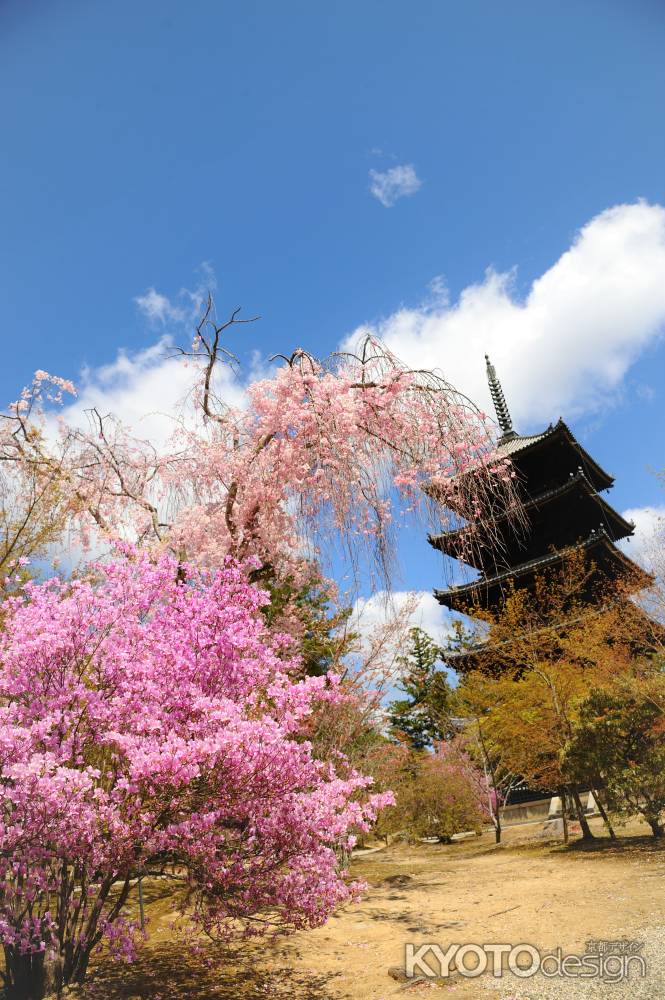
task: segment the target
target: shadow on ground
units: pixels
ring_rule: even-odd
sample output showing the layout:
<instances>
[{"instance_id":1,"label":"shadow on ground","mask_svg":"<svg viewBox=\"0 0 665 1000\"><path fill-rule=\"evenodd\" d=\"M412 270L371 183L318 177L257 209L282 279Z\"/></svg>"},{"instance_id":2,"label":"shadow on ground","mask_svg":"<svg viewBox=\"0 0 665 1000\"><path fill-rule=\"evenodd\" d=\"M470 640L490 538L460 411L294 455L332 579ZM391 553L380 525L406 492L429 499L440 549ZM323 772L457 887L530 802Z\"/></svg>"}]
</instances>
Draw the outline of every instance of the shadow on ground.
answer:
<instances>
[{"instance_id":1,"label":"shadow on ground","mask_svg":"<svg viewBox=\"0 0 665 1000\"><path fill-rule=\"evenodd\" d=\"M171 1000L182 997L192 1000L289 1000L333 1000L327 986L332 977L310 975L287 969L272 971L252 967L249 963L240 965L235 961L226 964L217 957L211 959L204 950L201 954L177 952L171 947L165 945L152 948L135 963L131 965L108 961L97 966L82 990L71 995L84 1000Z\"/></svg>"},{"instance_id":2,"label":"shadow on ground","mask_svg":"<svg viewBox=\"0 0 665 1000\"><path fill-rule=\"evenodd\" d=\"M655 838L651 836L625 837L619 834L615 841L607 837L597 837L590 841L577 840L571 843L567 849L570 853L588 854L593 853L600 853L604 855L629 856L659 855L665 852L665 838Z\"/></svg>"}]
</instances>

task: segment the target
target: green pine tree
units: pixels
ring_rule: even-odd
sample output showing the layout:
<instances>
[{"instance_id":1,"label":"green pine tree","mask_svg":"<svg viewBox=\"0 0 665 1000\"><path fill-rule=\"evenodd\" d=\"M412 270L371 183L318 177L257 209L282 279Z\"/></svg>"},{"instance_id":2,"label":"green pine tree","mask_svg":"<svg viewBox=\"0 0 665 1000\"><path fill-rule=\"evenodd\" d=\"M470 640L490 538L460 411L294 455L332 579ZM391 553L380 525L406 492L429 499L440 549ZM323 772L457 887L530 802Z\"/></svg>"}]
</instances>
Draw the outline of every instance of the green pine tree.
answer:
<instances>
[{"instance_id":1,"label":"green pine tree","mask_svg":"<svg viewBox=\"0 0 665 1000\"><path fill-rule=\"evenodd\" d=\"M301 637L298 650L302 658L303 675L312 676L323 676L334 664L338 663L355 638L355 634L345 627L353 609L347 607L335 608L325 581L320 575L316 566L312 566L311 575L303 585L296 587L291 579L277 580L269 568L255 577L255 582L269 593L271 602L262 609L269 625L278 629L285 612L299 619L301 628Z\"/></svg>"},{"instance_id":2,"label":"green pine tree","mask_svg":"<svg viewBox=\"0 0 665 1000\"><path fill-rule=\"evenodd\" d=\"M398 687L406 697L392 702L388 708L388 716L392 733L397 739L406 740L414 749L423 750L453 734L450 720L452 712L452 691L445 672L437 667L442 657L442 649L421 628L411 628L406 651L397 659L403 673Z\"/></svg>"}]
</instances>

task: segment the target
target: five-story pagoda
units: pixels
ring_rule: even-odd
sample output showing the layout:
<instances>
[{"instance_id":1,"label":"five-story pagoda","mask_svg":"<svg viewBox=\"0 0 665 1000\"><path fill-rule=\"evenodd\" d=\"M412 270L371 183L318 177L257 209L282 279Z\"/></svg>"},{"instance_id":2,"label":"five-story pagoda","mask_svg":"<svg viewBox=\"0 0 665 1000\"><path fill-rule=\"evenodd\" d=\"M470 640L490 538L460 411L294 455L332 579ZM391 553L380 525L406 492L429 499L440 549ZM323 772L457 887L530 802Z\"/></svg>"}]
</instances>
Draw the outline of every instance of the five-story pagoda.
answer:
<instances>
[{"instance_id":1,"label":"five-story pagoda","mask_svg":"<svg viewBox=\"0 0 665 1000\"><path fill-rule=\"evenodd\" d=\"M649 583L650 578L616 546L616 542L632 534L634 529L600 494L612 486L614 478L602 469L579 443L562 419L536 435L521 435L514 431L507 404L494 367L486 355L488 383L502 434L498 443L498 455L509 457L518 480L526 523L525 530L517 530L514 521L506 515L473 525L473 547L468 544L469 526L428 537L431 545L454 558L460 558L480 572L479 578L469 583L434 592L438 601L452 610L468 614L479 608L495 614L499 610L510 587L532 589L537 577L559 565L572 551L583 551L597 572L612 580L623 578L631 580L635 591ZM447 656L449 663L462 671L472 668L484 647L478 646L468 651ZM595 600L596 590L589 590L589 601Z\"/></svg>"}]
</instances>

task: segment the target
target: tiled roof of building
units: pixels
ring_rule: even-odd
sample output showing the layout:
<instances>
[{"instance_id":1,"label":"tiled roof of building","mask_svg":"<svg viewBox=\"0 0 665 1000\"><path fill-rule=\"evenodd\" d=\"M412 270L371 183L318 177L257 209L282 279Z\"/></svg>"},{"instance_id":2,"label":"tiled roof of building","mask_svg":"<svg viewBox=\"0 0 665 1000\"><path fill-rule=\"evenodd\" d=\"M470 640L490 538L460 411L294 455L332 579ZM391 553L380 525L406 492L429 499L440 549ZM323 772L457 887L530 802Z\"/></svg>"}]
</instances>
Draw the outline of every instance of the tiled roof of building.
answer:
<instances>
[{"instance_id":1,"label":"tiled roof of building","mask_svg":"<svg viewBox=\"0 0 665 1000\"><path fill-rule=\"evenodd\" d=\"M553 431L554 425L550 424L548 428L539 433L530 435L517 435L507 438L499 440L498 451L502 456L509 456L514 454L533 444L546 438Z\"/></svg>"}]
</instances>

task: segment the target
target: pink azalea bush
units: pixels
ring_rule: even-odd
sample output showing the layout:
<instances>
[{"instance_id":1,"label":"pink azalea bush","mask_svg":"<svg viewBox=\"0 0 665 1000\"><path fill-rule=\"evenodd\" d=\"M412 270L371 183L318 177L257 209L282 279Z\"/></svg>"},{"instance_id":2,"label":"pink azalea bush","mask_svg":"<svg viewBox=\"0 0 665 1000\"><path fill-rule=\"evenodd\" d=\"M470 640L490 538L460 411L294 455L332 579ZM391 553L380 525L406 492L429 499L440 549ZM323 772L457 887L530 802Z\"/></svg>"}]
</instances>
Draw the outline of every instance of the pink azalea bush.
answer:
<instances>
[{"instance_id":1,"label":"pink azalea bush","mask_svg":"<svg viewBox=\"0 0 665 1000\"><path fill-rule=\"evenodd\" d=\"M449 842L454 834L471 830L479 833L488 818L488 787L483 774L464 751L454 745L443 743L432 753L419 751L412 754L406 766L397 759L399 770L395 787L397 807L382 818L380 826L384 833L403 832L414 838L437 838L442 842Z\"/></svg>"},{"instance_id":2,"label":"pink azalea bush","mask_svg":"<svg viewBox=\"0 0 665 1000\"><path fill-rule=\"evenodd\" d=\"M128 550L113 561L94 566L95 579L26 584L3 604L4 629L0 636L0 762L2 805L0 828L0 938L5 948L7 985L16 996L40 997L49 985L82 980L92 950L104 939L130 958L134 931L124 917L138 875L167 871L185 882L195 918L210 933L225 934L258 916L293 928L318 925L352 891L339 868L337 852L352 845L351 827L364 829L390 797L366 793L367 779L343 766L320 762L298 732L321 700L339 698L335 677L296 679L298 664L285 637L267 635L260 610L267 596L246 582L246 567L228 558L220 570L205 572L181 565L166 554L155 560Z\"/></svg>"},{"instance_id":3,"label":"pink azalea bush","mask_svg":"<svg viewBox=\"0 0 665 1000\"><path fill-rule=\"evenodd\" d=\"M488 776L472 757L469 751L469 741L463 732L450 740L437 744L433 758L435 770L444 782L449 782L451 787L455 784L453 778L468 791L480 815L486 823L491 817L491 812L496 806L497 796Z\"/></svg>"}]
</instances>

